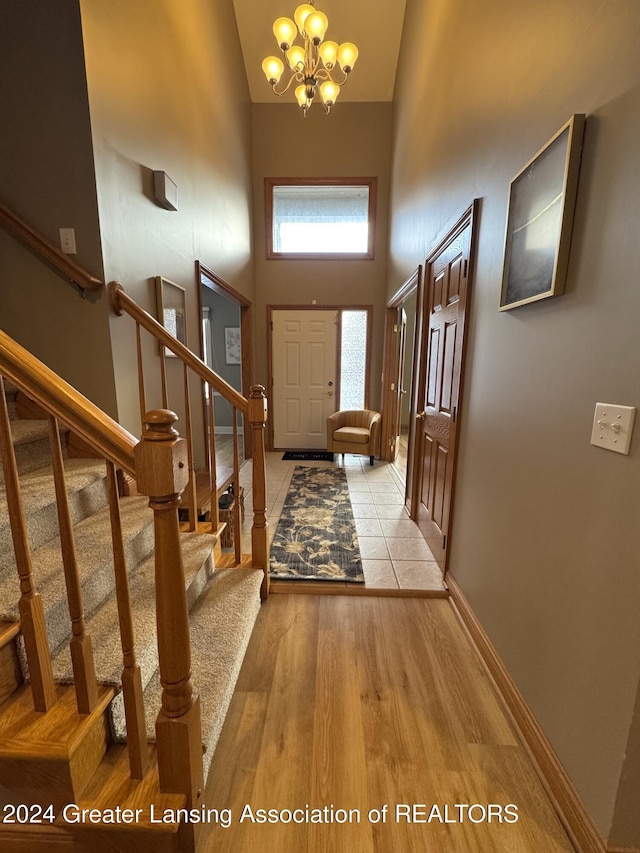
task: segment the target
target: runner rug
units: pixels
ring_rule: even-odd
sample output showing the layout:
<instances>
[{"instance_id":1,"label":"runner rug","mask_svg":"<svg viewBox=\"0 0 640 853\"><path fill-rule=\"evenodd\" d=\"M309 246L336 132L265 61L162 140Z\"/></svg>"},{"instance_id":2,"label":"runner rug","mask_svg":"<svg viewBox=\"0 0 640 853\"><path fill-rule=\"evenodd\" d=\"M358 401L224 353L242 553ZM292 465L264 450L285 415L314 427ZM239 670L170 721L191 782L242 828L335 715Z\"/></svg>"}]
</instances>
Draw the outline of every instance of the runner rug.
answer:
<instances>
[{"instance_id":1,"label":"runner rug","mask_svg":"<svg viewBox=\"0 0 640 853\"><path fill-rule=\"evenodd\" d=\"M294 471L280 519L272 542L270 554L270 574L273 579L320 580L363 583L364 577L346 476L343 469L295 466Z\"/></svg>"}]
</instances>

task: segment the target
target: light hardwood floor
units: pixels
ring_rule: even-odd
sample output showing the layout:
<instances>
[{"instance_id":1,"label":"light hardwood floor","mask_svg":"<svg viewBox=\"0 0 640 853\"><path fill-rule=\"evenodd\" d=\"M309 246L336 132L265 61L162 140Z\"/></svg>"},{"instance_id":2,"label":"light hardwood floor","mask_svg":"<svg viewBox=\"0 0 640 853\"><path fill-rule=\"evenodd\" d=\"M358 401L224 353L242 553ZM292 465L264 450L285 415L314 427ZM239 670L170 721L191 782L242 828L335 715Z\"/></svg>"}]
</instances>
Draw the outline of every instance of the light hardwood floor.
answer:
<instances>
[{"instance_id":1,"label":"light hardwood floor","mask_svg":"<svg viewBox=\"0 0 640 853\"><path fill-rule=\"evenodd\" d=\"M514 734L489 681L447 599L419 599L278 595L263 604L213 762L205 800L209 808L232 809L232 825L225 829L210 824L204 831L202 851L330 853L554 853L573 850L527 757ZM516 823L472 823L466 815L461 823L409 823L395 820L395 804L425 804L427 809L449 805L449 820L456 818L455 804L479 804L470 814L476 821L482 816L481 806L516 804L519 818ZM333 808L358 810L361 823L295 824L255 824L239 821L246 804L253 809ZM388 804L387 822L371 824L367 813Z\"/></svg>"}]
</instances>

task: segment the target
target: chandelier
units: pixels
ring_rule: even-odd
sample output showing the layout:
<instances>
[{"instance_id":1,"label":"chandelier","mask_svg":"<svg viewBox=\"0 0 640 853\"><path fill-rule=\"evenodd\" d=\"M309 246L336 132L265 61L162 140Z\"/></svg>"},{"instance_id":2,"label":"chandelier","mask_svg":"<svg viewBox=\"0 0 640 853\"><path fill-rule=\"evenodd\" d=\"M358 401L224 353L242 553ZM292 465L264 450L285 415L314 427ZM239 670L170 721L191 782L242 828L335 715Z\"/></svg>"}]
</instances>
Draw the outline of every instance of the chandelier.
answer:
<instances>
[{"instance_id":1,"label":"chandelier","mask_svg":"<svg viewBox=\"0 0 640 853\"><path fill-rule=\"evenodd\" d=\"M328 19L324 13L315 9L311 1L298 6L293 14L295 22L286 17L277 18L273 26L273 31L284 58L284 62L279 57L269 56L262 62L262 68L268 81L276 95L284 95L296 81L299 85L295 89L295 96L305 116L314 99L319 88L325 112L329 113L340 92L340 87L345 84L358 56L358 50L355 44L347 42L340 45L332 41L323 41L328 25ZM281 89L277 88L286 67L289 73L288 79ZM293 44L299 32L303 40L304 46ZM343 79L336 79L337 71L336 65L340 66Z\"/></svg>"}]
</instances>

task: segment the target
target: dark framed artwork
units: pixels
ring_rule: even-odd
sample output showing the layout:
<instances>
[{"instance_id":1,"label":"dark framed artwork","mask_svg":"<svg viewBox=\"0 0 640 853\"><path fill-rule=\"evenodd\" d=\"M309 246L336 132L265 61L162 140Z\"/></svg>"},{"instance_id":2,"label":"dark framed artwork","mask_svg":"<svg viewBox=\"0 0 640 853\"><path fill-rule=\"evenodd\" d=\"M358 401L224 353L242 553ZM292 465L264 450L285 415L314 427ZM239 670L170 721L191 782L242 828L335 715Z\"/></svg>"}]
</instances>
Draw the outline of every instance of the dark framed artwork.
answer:
<instances>
[{"instance_id":1,"label":"dark framed artwork","mask_svg":"<svg viewBox=\"0 0 640 853\"><path fill-rule=\"evenodd\" d=\"M499 310L507 310L539 300L564 293L577 189L585 119L584 114L575 114L513 178L510 187L506 230L504 264Z\"/></svg>"}]
</instances>

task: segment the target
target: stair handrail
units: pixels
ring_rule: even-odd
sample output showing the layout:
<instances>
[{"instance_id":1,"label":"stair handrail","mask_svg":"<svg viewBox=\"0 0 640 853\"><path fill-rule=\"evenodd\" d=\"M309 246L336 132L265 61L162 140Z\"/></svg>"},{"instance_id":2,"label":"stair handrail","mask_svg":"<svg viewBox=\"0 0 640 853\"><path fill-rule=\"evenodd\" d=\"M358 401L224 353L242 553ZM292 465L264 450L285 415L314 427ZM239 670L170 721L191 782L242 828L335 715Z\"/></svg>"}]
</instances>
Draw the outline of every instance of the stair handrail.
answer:
<instances>
[{"instance_id":1,"label":"stair handrail","mask_svg":"<svg viewBox=\"0 0 640 853\"><path fill-rule=\"evenodd\" d=\"M8 379L46 411L67 425L94 449L135 478L134 448L139 442L135 437L4 332L0 330L0 373Z\"/></svg>"},{"instance_id":2,"label":"stair handrail","mask_svg":"<svg viewBox=\"0 0 640 853\"><path fill-rule=\"evenodd\" d=\"M193 370L198 375L200 379L208 383L244 415L248 415L248 403L246 398L210 368L186 346L171 334L154 318L137 303L133 298L128 295L120 282L113 281L108 284L109 297L114 312L120 317L124 312L130 316Z\"/></svg>"},{"instance_id":3,"label":"stair handrail","mask_svg":"<svg viewBox=\"0 0 640 853\"><path fill-rule=\"evenodd\" d=\"M268 544L268 521L266 513L265 427L267 419L267 402L262 385L253 385L247 399L210 368L188 348L167 331L163 326L128 295L120 282L113 281L107 286L113 311L119 316L125 313L135 320L138 328L138 348L139 370L141 363L139 328L143 328L178 357L186 368L190 367L200 379L222 395L233 407L246 416L251 428L253 453L252 458L253 524L251 532L252 552L252 566L264 570L264 577L261 594L264 599L269 595ZM212 498L212 526L216 528L218 507L217 500ZM164 350L162 350L161 369L164 394L166 398L166 378L164 370ZM192 492L191 505L195 510L194 469L188 490ZM239 538L236 543L236 561L241 561ZM234 465L236 469L234 480L237 480L237 447ZM214 493L216 478L212 473L211 479ZM192 438L187 428L187 441L192 444ZM145 409L143 392L141 398L141 408ZM240 518L236 502L236 519ZM188 391L188 383L185 379L185 391ZM234 430L238 429L234 415ZM169 408L164 401L163 408ZM144 379L140 381L144 388Z\"/></svg>"},{"instance_id":4,"label":"stair handrail","mask_svg":"<svg viewBox=\"0 0 640 853\"><path fill-rule=\"evenodd\" d=\"M50 263L74 283L84 290L98 290L104 287L104 282L71 259L54 244L28 224L5 205L0 204L0 225L34 249L40 257Z\"/></svg>"}]
</instances>

